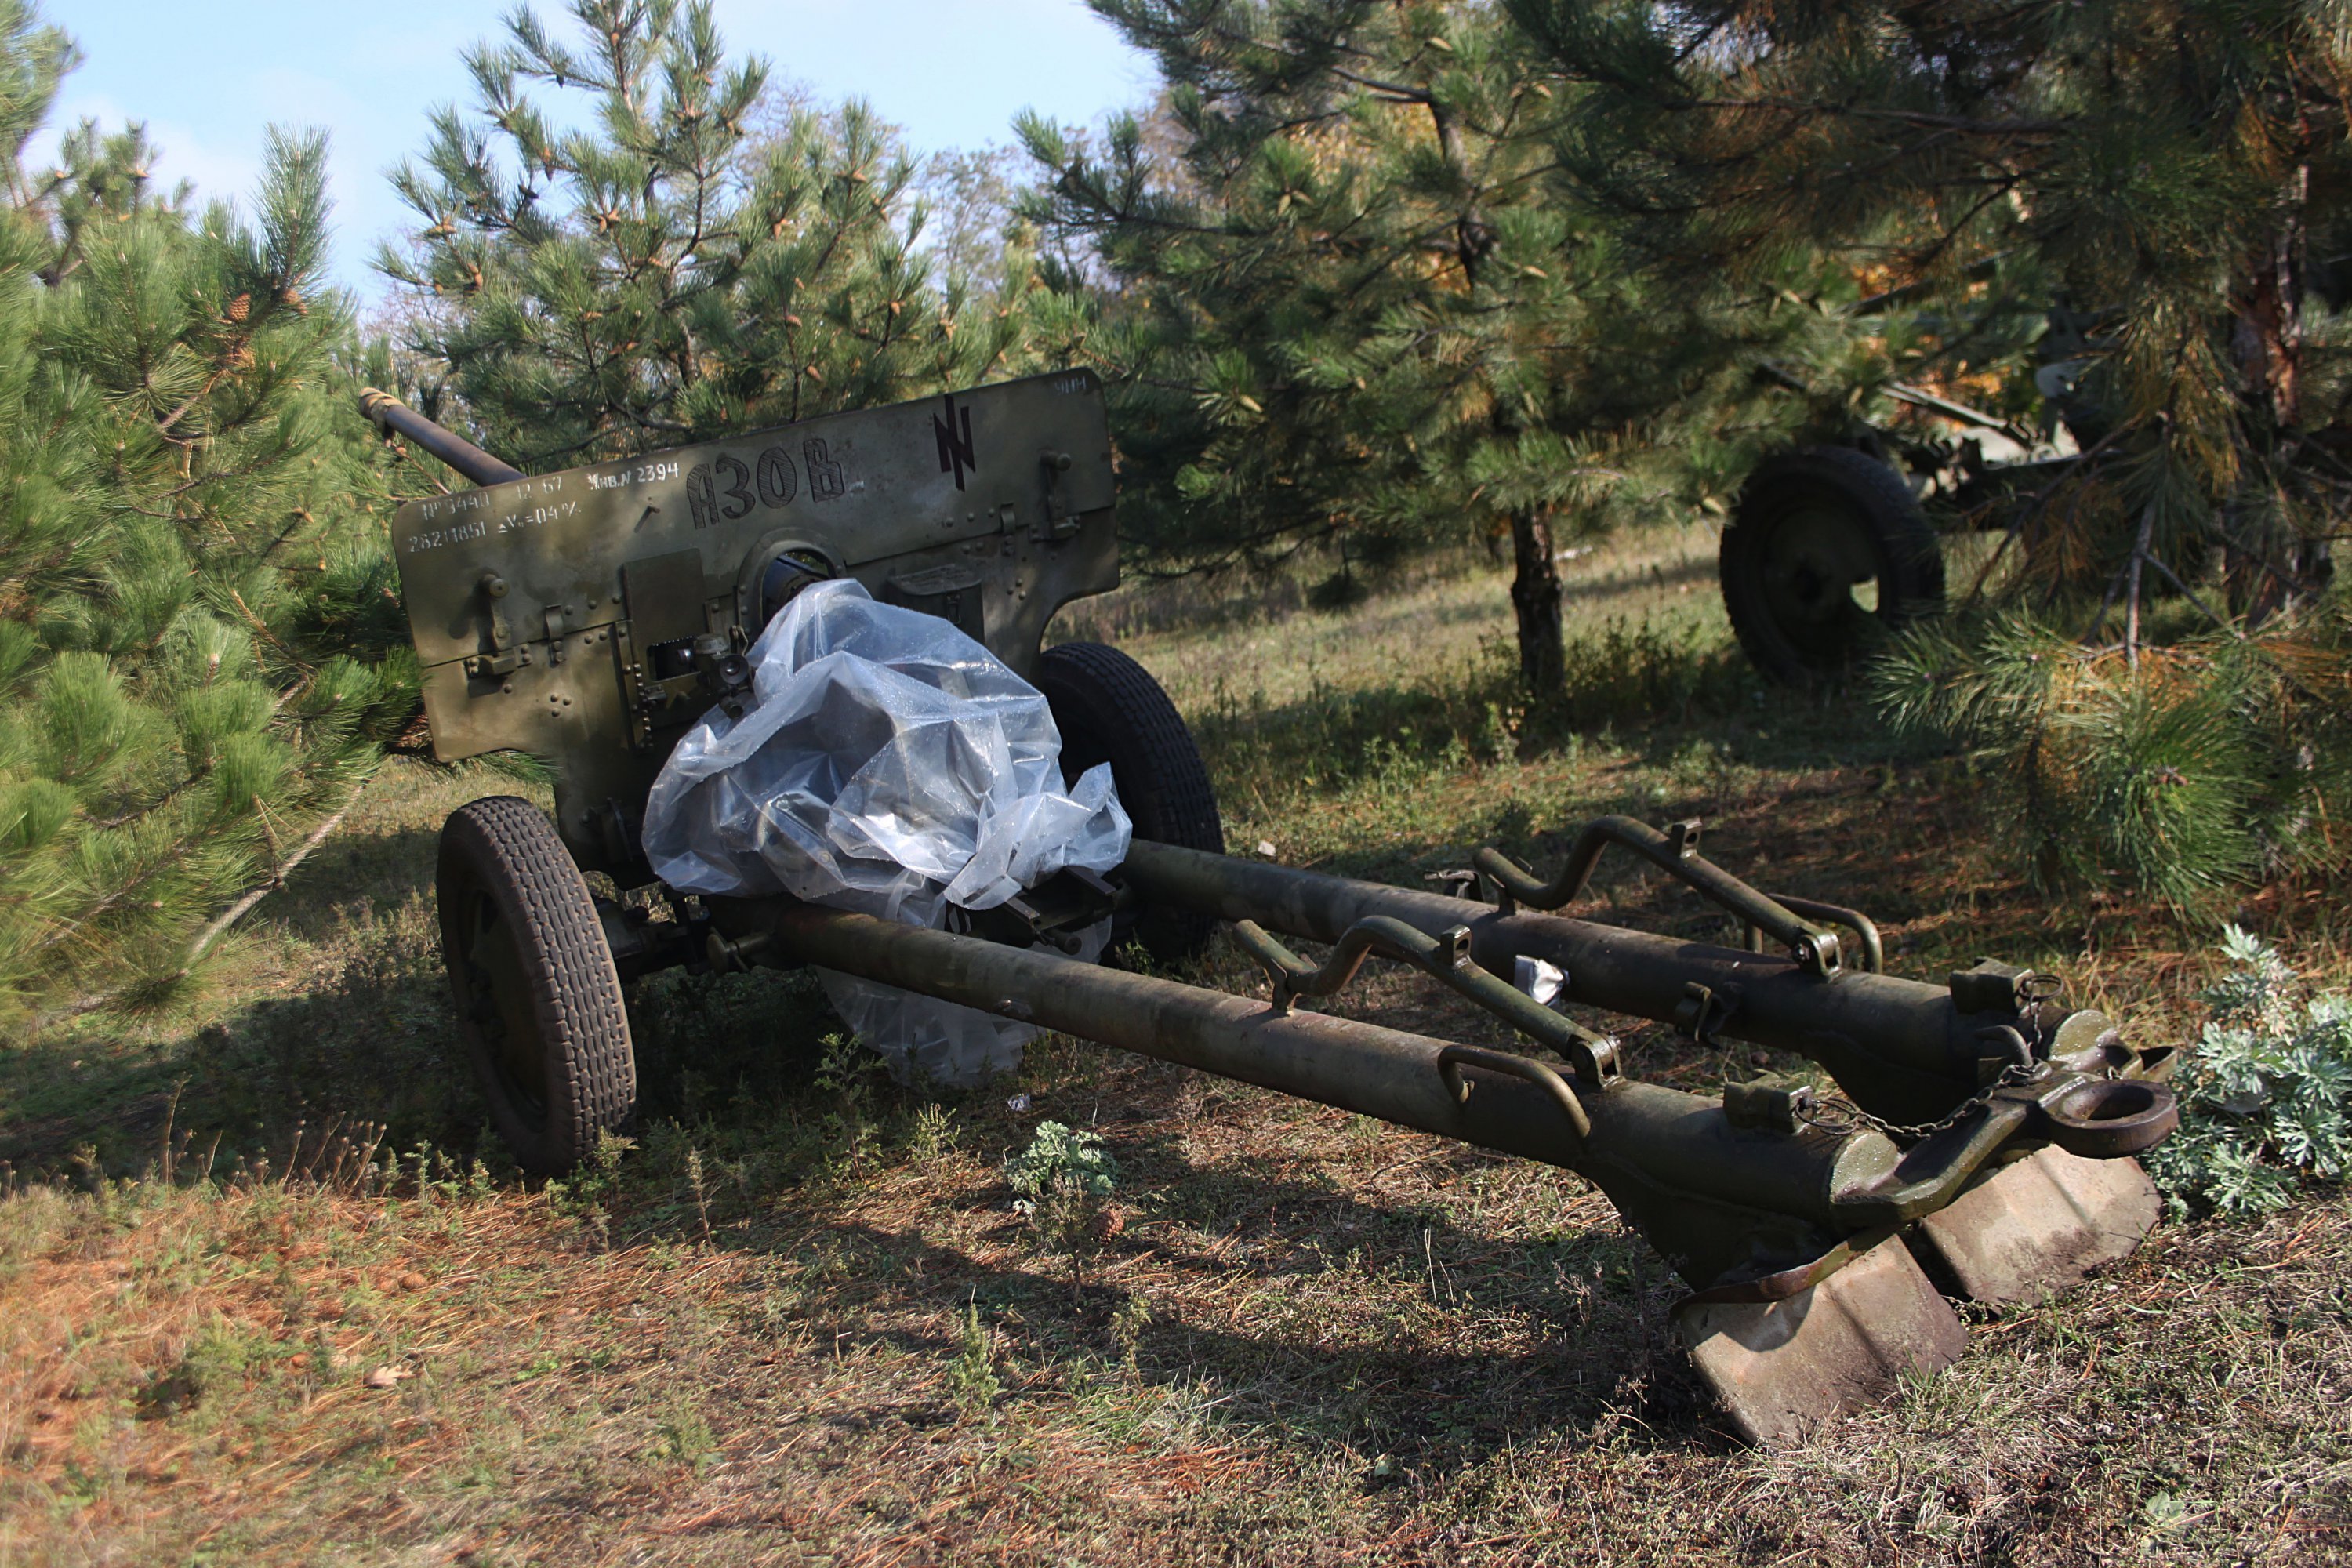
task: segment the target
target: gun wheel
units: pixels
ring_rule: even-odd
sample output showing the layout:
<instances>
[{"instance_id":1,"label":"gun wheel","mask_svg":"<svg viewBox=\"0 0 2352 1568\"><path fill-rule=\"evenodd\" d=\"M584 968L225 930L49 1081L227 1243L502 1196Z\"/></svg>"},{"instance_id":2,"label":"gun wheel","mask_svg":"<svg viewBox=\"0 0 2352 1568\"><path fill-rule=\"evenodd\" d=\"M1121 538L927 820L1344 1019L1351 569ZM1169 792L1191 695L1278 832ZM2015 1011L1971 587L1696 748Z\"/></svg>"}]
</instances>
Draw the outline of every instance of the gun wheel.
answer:
<instances>
[{"instance_id":1,"label":"gun wheel","mask_svg":"<svg viewBox=\"0 0 2352 1568\"><path fill-rule=\"evenodd\" d=\"M1769 459L1750 475L1720 543L1719 566L1723 596L1734 631L1752 662L1769 679L1792 684L1837 674L1883 642L1886 631L1940 606L1945 590L1940 544L1905 481L1885 463L1850 448L1822 447Z\"/></svg>"},{"instance_id":2,"label":"gun wheel","mask_svg":"<svg viewBox=\"0 0 2352 1568\"><path fill-rule=\"evenodd\" d=\"M1062 766L1066 780L1073 782L1089 768L1108 762L1117 791L1139 838L1222 855L1225 842L1213 788L1190 731L1164 690L1142 666L1117 648L1095 643L1066 643L1045 649L1039 658L1035 684L1046 698L1063 742ZM1170 961L1195 954L1206 945L1216 923L1208 917L1171 910L1144 910L1116 934L1133 934L1155 959Z\"/></svg>"},{"instance_id":3,"label":"gun wheel","mask_svg":"<svg viewBox=\"0 0 2352 1568\"><path fill-rule=\"evenodd\" d=\"M634 1056L620 984L589 888L544 813L522 799L500 795L475 801L449 816L441 834L436 887L443 945L462 1037L476 1068L496 1126L521 1165L539 1174L561 1173L593 1153L598 1132L619 1126L633 1110L636 1093Z\"/></svg>"}]
</instances>

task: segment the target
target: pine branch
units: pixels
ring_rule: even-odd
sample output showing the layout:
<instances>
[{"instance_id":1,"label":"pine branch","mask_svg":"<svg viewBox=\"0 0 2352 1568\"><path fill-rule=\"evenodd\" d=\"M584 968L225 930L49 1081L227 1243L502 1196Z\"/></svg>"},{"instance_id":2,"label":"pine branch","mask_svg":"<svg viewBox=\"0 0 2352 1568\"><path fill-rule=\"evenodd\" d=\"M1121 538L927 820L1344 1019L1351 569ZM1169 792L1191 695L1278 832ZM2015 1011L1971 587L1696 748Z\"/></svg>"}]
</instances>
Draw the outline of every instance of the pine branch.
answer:
<instances>
[{"instance_id":1,"label":"pine branch","mask_svg":"<svg viewBox=\"0 0 2352 1568\"><path fill-rule=\"evenodd\" d=\"M2074 129L2074 122L2064 120L1989 121L1956 115L1851 103L1835 103L1777 98L1729 99L1692 98L1668 107L1702 110L1752 110L1905 124L1974 136L2008 137L2045 137L2063 134Z\"/></svg>"},{"instance_id":2,"label":"pine branch","mask_svg":"<svg viewBox=\"0 0 2352 1568\"><path fill-rule=\"evenodd\" d=\"M2138 667L2138 645L2142 566L2148 557L2156 514L2156 503L2152 499L2144 508L2138 532L2128 563L2129 586L2126 605L2125 650L2128 664L2135 671Z\"/></svg>"},{"instance_id":3,"label":"pine branch","mask_svg":"<svg viewBox=\"0 0 2352 1568\"><path fill-rule=\"evenodd\" d=\"M202 930L187 950L174 978L185 978L215 942L271 892L283 889L286 878L334 834L355 805L369 779L363 777L352 787L342 805L318 825L284 860L274 867L268 878L248 889Z\"/></svg>"}]
</instances>

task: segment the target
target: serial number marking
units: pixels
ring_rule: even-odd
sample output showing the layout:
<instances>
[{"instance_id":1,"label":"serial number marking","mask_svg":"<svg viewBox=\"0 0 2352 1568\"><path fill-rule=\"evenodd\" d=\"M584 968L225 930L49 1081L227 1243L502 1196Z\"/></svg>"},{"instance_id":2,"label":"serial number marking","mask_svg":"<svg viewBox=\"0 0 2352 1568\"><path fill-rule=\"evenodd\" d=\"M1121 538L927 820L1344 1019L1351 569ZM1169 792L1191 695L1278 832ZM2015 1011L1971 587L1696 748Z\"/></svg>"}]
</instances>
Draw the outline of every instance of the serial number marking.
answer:
<instances>
[{"instance_id":1,"label":"serial number marking","mask_svg":"<svg viewBox=\"0 0 2352 1568\"><path fill-rule=\"evenodd\" d=\"M677 479L684 469L677 460L659 460L626 467L610 473L592 473L586 477L591 489L617 489L625 484L641 484Z\"/></svg>"},{"instance_id":2,"label":"serial number marking","mask_svg":"<svg viewBox=\"0 0 2352 1568\"><path fill-rule=\"evenodd\" d=\"M410 535L405 542L406 552L415 553L437 549L448 544L464 542L485 537L488 531L488 519L474 519L442 529L418 531Z\"/></svg>"},{"instance_id":3,"label":"serial number marking","mask_svg":"<svg viewBox=\"0 0 2352 1568\"><path fill-rule=\"evenodd\" d=\"M467 512L486 510L490 503L487 490L478 489L461 492L451 496L428 500L421 503L420 514L425 521L432 521L445 514L460 515Z\"/></svg>"},{"instance_id":4,"label":"serial number marking","mask_svg":"<svg viewBox=\"0 0 2352 1568\"><path fill-rule=\"evenodd\" d=\"M575 500L564 500L509 512L494 520L481 516L461 521L437 530L421 530L408 536L404 546L405 553L419 553L486 537L494 532L501 536L543 526L577 514L581 503Z\"/></svg>"},{"instance_id":5,"label":"serial number marking","mask_svg":"<svg viewBox=\"0 0 2352 1568\"><path fill-rule=\"evenodd\" d=\"M457 515L512 503L536 496L558 495L564 489L564 475L559 474L532 479L529 478L420 501L419 515L429 522L446 514Z\"/></svg>"}]
</instances>

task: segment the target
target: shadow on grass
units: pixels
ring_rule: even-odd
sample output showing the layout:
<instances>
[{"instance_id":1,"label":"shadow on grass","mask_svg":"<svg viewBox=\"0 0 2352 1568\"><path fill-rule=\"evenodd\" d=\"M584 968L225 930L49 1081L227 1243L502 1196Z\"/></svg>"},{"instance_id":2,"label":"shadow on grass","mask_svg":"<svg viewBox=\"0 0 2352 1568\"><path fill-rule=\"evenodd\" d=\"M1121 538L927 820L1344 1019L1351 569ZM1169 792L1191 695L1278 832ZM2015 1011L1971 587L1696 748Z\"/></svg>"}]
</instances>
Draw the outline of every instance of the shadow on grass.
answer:
<instances>
[{"instance_id":1,"label":"shadow on grass","mask_svg":"<svg viewBox=\"0 0 2352 1568\"><path fill-rule=\"evenodd\" d=\"M163 1032L144 1050L127 1050L62 1038L37 1042L0 1059L10 1079L9 1099L24 1113L0 1134L0 1153L25 1168L57 1170L79 1149L92 1150L100 1169L134 1175L163 1154L166 1118L224 1171L241 1158L267 1154L281 1166L299 1131L375 1123L397 1147L425 1140L446 1148L469 1148L484 1117L456 1038L443 973L417 917L379 927L372 942L298 995L264 998L186 1033ZM57 1076L54 1058L70 1050L90 1050L68 1079Z\"/></svg>"},{"instance_id":2,"label":"shadow on grass","mask_svg":"<svg viewBox=\"0 0 2352 1568\"><path fill-rule=\"evenodd\" d=\"M165 1034L135 1052L67 1036L33 1041L0 1056L0 1091L16 1112L0 1131L0 1157L29 1175L89 1163L116 1175L134 1175L162 1156L168 1126L223 1170L263 1154L280 1169L300 1136L366 1125L382 1129L385 1147L405 1151L424 1142L459 1159L513 1172L494 1134L458 1033L427 901L374 930L368 942L301 994L265 998L185 1034ZM806 1088L822 1037L838 1028L812 978L759 973L706 980L672 973L640 983L628 996L640 1084L640 1121L696 1121L730 1107L771 1106Z\"/></svg>"},{"instance_id":3,"label":"shadow on grass","mask_svg":"<svg viewBox=\"0 0 2352 1568\"><path fill-rule=\"evenodd\" d=\"M807 977L751 975L701 982L678 974L639 987L631 1003L646 1105L632 1154L600 1197L615 1240L696 1245L707 1217L688 1186L689 1158L751 1228L719 1244L773 1259L791 1321L849 1350L884 1343L946 1363L959 1352L947 1323L958 1302L977 1303L1013 1358L1042 1370L1048 1418L1108 1428L1162 1408L1229 1440L1272 1445L1318 1463L1381 1452L1424 1476L1465 1469L1534 1435L1580 1432L1629 1411L1669 1446L1706 1440L1706 1404L1670 1344L1665 1270L1640 1242L1616 1230L1542 1227L1508 1240L1466 1225L1457 1185L1510 1163L1465 1147L1416 1151L1433 1189L1402 1202L1363 1195L1251 1134L1247 1158L1197 1160L1184 1147L1225 1086L1151 1063L1056 1041L1035 1058L1034 1108L1013 1111L1002 1083L959 1098L898 1087L865 1072L850 1089L821 1083L824 1037L836 1028ZM428 934L415 921L305 996L259 1004L161 1056L148 1077L82 1085L80 1120L47 1135L53 1158L97 1140L104 1164L134 1172L153 1158L163 1130L157 1076L185 1078L178 1125L223 1131L219 1164L266 1153L280 1170L298 1130L380 1121L395 1150L426 1142L517 1179L487 1133ZM919 1109L942 1100L975 1151L1018 1145L1042 1113L1081 1119L1069 1106L1104 1103L1139 1215L1076 1289L1059 1264L1026 1250L934 1241L919 1220L890 1227L847 1212L905 1183L894 1171ZM973 1194L938 1189L918 1196L941 1231ZM845 1184L826 1166L863 1138L877 1150ZM1122 1333L1118 1310L1139 1290L1150 1300L1153 1321ZM1106 1404L1096 1397L1108 1382L1129 1391ZM1010 1197L983 1179L989 1207Z\"/></svg>"},{"instance_id":4,"label":"shadow on grass","mask_svg":"<svg viewBox=\"0 0 2352 1568\"><path fill-rule=\"evenodd\" d=\"M1150 1184L1151 1213L1091 1262L1085 1284L1043 1257L1008 1266L905 1229L801 1213L762 1239L790 1270L789 1313L847 1358L880 1347L947 1363L961 1352L952 1323L968 1305L989 1325L1000 1358L1039 1373L1024 1381L1030 1399L1068 1396L1083 1410L1107 1384L1176 1410L1229 1439L1275 1444L1308 1461L1384 1452L1423 1474L1474 1468L1503 1448L1551 1434L1585 1432L1616 1414L1633 1414L1663 1447L1712 1441L1713 1407L1675 1345L1664 1310L1675 1293L1661 1264L1629 1234L1598 1229L1509 1243L1459 1227L1433 1205L1387 1205L1307 1184L1251 1183L1267 1223L1213 1239L1164 1215L1222 1173L1201 1171ZM1323 1249L1334 1241L1390 1264L1336 1268ZM1277 1257L1231 1261L1225 1238L1235 1234ZM1148 1299L1150 1317L1122 1331L1121 1308ZM1134 1418L1116 1398L1094 1418L1115 1425Z\"/></svg>"},{"instance_id":5,"label":"shadow on grass","mask_svg":"<svg viewBox=\"0 0 2352 1568\"><path fill-rule=\"evenodd\" d=\"M1541 701L1530 700L1506 649L1454 676L1349 689L1319 687L1291 701L1221 695L1191 721L1221 798L1235 807L1249 803L1276 816L1339 796L1402 795L1486 765L1577 758L1594 739L1697 791L1738 767L1791 773L1931 757L1936 750L1897 741L1853 687L1776 688L1760 681L1735 647L1694 629L1611 622L1569 639L1563 684Z\"/></svg>"},{"instance_id":6,"label":"shadow on grass","mask_svg":"<svg viewBox=\"0 0 2352 1568\"><path fill-rule=\"evenodd\" d=\"M1710 555L1690 555L1671 563L1629 565L1578 577L1563 584L1559 595L1564 605L1610 600L1633 591L1715 583L1718 573L1717 561Z\"/></svg>"},{"instance_id":7,"label":"shadow on grass","mask_svg":"<svg viewBox=\"0 0 2352 1568\"><path fill-rule=\"evenodd\" d=\"M312 942L329 942L352 922L352 914L397 910L418 900L431 902L437 854L438 826L336 834L320 846L264 908L269 921Z\"/></svg>"}]
</instances>

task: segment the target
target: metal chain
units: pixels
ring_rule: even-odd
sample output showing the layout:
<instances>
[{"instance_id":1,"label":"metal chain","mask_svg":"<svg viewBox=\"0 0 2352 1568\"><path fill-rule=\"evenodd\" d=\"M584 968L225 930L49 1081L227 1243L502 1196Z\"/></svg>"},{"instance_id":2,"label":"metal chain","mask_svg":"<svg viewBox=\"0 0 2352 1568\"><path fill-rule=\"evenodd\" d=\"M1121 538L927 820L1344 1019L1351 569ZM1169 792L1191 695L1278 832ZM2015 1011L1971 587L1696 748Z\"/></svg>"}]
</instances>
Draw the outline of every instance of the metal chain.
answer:
<instances>
[{"instance_id":1,"label":"metal chain","mask_svg":"<svg viewBox=\"0 0 2352 1568\"><path fill-rule=\"evenodd\" d=\"M2047 1060L2024 1060L2008 1065L1992 1084L1934 1123L1901 1124L1871 1114L1843 1097L1803 1097L1792 1109L1797 1120L1825 1131L1843 1134L1867 1129L1898 1141L1919 1142L1948 1130L1989 1105L2000 1089L2038 1081L2053 1069ZM2016 977L2021 1025L2039 1005L2055 1000L2064 991L2063 978L2028 971Z\"/></svg>"},{"instance_id":2,"label":"metal chain","mask_svg":"<svg viewBox=\"0 0 2352 1568\"><path fill-rule=\"evenodd\" d=\"M2051 1068L2046 1061L2030 1064L2011 1063L1988 1089L1962 1103L1944 1118L1933 1123L1902 1124L1876 1117L1841 1097L1817 1098L1808 1096L1793 1108L1798 1120L1825 1131L1843 1134L1868 1128L1897 1141L1919 1142L1948 1130L1990 1104L1999 1089L2031 1082L2046 1075Z\"/></svg>"}]
</instances>

